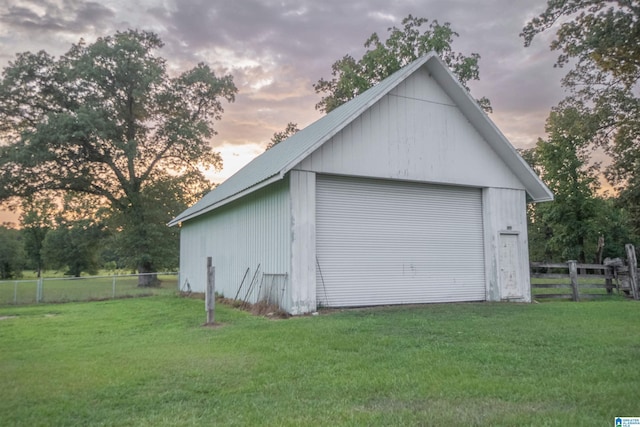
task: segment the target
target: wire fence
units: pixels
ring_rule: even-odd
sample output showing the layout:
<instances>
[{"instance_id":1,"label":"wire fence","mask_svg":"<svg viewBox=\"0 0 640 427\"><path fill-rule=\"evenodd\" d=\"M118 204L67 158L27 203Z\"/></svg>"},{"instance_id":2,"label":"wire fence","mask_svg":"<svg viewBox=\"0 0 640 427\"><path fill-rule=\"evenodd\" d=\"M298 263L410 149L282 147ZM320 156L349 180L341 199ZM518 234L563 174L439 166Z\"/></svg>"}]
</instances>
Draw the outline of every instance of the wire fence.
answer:
<instances>
[{"instance_id":1,"label":"wire fence","mask_svg":"<svg viewBox=\"0 0 640 427\"><path fill-rule=\"evenodd\" d=\"M178 288L178 272L162 272L156 273L100 276L87 276L76 278L67 277L61 278L44 278L25 280L0 281L0 305L24 305L42 303L53 303L77 301L89 301L133 297L137 297L175 293ZM157 275L159 285L151 287L138 287L138 278L145 275Z\"/></svg>"}]
</instances>

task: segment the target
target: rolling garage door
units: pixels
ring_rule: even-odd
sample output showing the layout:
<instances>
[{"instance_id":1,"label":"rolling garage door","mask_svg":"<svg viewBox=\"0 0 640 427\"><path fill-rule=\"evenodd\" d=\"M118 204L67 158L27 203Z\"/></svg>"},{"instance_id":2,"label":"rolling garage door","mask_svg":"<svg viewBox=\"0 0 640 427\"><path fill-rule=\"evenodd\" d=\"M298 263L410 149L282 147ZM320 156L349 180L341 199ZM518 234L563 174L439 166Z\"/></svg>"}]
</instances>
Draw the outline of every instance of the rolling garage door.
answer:
<instances>
[{"instance_id":1,"label":"rolling garage door","mask_svg":"<svg viewBox=\"0 0 640 427\"><path fill-rule=\"evenodd\" d=\"M317 301L323 306L329 307L461 301L479 301L485 299L483 230L481 189L475 188L433 185L406 182L326 176L318 176L316 210L317 240Z\"/></svg>"}]
</instances>

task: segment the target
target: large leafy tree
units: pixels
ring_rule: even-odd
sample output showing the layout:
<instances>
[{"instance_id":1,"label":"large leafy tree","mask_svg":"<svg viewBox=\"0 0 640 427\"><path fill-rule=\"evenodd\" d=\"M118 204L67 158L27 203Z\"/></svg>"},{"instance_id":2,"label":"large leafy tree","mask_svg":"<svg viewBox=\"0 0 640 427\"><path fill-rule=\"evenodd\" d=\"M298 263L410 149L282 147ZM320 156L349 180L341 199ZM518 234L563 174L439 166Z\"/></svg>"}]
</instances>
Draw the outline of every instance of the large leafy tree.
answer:
<instances>
[{"instance_id":1,"label":"large leafy tree","mask_svg":"<svg viewBox=\"0 0 640 427\"><path fill-rule=\"evenodd\" d=\"M620 192L620 199L635 218L635 229L640 232L640 175L640 98L637 90L640 77L640 2L627 0L549 0L544 11L525 26L521 35L528 47L539 33L555 28L556 36L550 47L560 52L556 65L572 67L563 80L563 86L569 90L569 95L560 105L575 108L580 114L576 119L592 129L590 144L604 148L612 160L606 171L606 176Z\"/></svg>"},{"instance_id":2,"label":"large leafy tree","mask_svg":"<svg viewBox=\"0 0 640 427\"><path fill-rule=\"evenodd\" d=\"M144 228L136 227L132 222L136 219L122 212L114 212L105 220L112 230L120 226L133 232L123 233L112 233L110 245L114 250L120 262L126 265L133 265L140 260L140 253L154 263L155 268L164 271L175 271L179 264L179 228L165 226L168 222L178 214L194 203L211 189L208 182L203 182L198 174L186 174L179 176L168 176L160 177L148 185L140 195L140 202L144 211L146 224ZM142 248L145 252L132 251L127 248L139 248L142 241L149 240L161 243L153 246Z\"/></svg>"},{"instance_id":3,"label":"large leafy tree","mask_svg":"<svg viewBox=\"0 0 640 427\"><path fill-rule=\"evenodd\" d=\"M209 140L215 133L213 124L223 113L222 101L233 102L237 90L230 75L219 77L206 65L201 64L175 77L169 76L164 59L155 55L163 42L151 32L129 30L99 39L90 45L81 41L57 59L44 52L20 54L4 69L0 83L0 132L5 143L0 149L0 199L29 196L42 191L55 190L90 195L107 203L120 223L114 226L130 237L122 248L140 273L156 271L155 249L165 243L156 231L158 216L150 213L150 207L160 208L164 202L154 198L159 195L154 189L171 181L167 188L177 193L161 193L169 198L192 190L195 179L198 189L207 183L200 169L221 167L221 158L209 145ZM140 281L141 285L154 284L152 279ZM187 175L185 180L175 179Z\"/></svg>"},{"instance_id":4,"label":"large leafy tree","mask_svg":"<svg viewBox=\"0 0 640 427\"><path fill-rule=\"evenodd\" d=\"M367 39L364 45L367 50L361 59L357 60L350 55L346 55L332 65L332 79L328 80L321 78L314 86L316 93L324 95L321 100L315 108L327 113L353 98L421 56L434 50L458 78L462 85L466 87L469 80L479 80L478 53L472 53L469 57L453 51L451 46L457 34L448 23L440 24L435 20L431 21L409 15L402 20L402 28L392 27L388 29L389 37L383 42L375 32ZM477 100L486 111L492 111L488 99L484 98Z\"/></svg>"}]
</instances>

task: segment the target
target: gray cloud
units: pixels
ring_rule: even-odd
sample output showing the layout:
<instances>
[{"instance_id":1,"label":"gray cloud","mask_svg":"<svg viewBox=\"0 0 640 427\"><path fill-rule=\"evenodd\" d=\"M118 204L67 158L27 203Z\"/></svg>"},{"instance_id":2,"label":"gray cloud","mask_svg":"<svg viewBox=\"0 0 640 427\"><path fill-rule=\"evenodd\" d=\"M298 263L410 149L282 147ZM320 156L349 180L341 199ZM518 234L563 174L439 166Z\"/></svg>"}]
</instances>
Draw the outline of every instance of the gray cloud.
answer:
<instances>
[{"instance_id":1,"label":"gray cloud","mask_svg":"<svg viewBox=\"0 0 640 427\"><path fill-rule=\"evenodd\" d=\"M223 122L218 124L219 134L214 143L263 143L290 121L304 125L320 116L313 107L319 100L311 85L321 77L329 78L331 64L346 54L360 57L364 51L364 40L375 31L384 39L390 26L400 26L400 20L409 14L449 23L460 35L453 43L454 50L469 54L475 51L481 55L480 70L481 80L471 85L473 96L489 96L494 107L493 119L516 145L527 144L542 135L545 118L550 108L562 98L559 82L565 71L552 68L556 56L547 49L550 35L544 35L529 48L524 48L519 33L526 22L543 10L545 4L539 0L487 0L470 4L468 0L437 1L433 0L373 0L369 1L253 0L234 1L222 0L140 0L133 5L125 0L106 0L101 3L76 0L0 0L0 21L13 31L0 31L0 41L3 45L0 62L6 64L8 50L37 50L43 48L53 54L64 52L81 36L90 41L97 36L132 27L157 31L167 45L159 54L166 57L172 72L180 72L204 60L221 73L231 73L240 90L236 103L227 107Z\"/></svg>"},{"instance_id":2,"label":"gray cloud","mask_svg":"<svg viewBox=\"0 0 640 427\"><path fill-rule=\"evenodd\" d=\"M0 22L12 28L19 30L25 30L29 32L66 32L78 34L96 29L103 28L103 22L110 20L115 17L114 11L96 2L86 2L74 0L68 0L61 2L42 0L30 0L7 6L5 13L0 14Z\"/></svg>"},{"instance_id":3,"label":"gray cloud","mask_svg":"<svg viewBox=\"0 0 640 427\"><path fill-rule=\"evenodd\" d=\"M564 95L559 83L566 70L552 68L557 55L548 49L553 33L539 35L531 47L525 49L519 34L527 21L541 12L545 6L544 0L484 0L480 2L465 0L354 0L183 0L103 0L99 2L79 0L0 0L0 67L6 66L16 52L44 50L54 55L61 54L82 37L91 43L96 37L132 28L156 31L166 44L158 54L166 58L170 72L179 73L204 60L220 74L231 73L240 91L233 105L226 106L223 120L215 124L218 134L211 143L231 154L225 164L235 163L239 152L257 154L275 132L282 130L290 120L304 127L321 116L314 108L319 99L311 85L321 77L330 78L331 64L346 54L359 58L364 52L364 41L375 31L385 40L388 27L401 25L400 20L409 14L449 23L460 36L453 41L453 50L467 54L480 53L480 81L471 83L472 96L487 96L492 102L494 112L491 117L516 147L529 147L544 134L544 123L549 111Z\"/></svg>"}]
</instances>

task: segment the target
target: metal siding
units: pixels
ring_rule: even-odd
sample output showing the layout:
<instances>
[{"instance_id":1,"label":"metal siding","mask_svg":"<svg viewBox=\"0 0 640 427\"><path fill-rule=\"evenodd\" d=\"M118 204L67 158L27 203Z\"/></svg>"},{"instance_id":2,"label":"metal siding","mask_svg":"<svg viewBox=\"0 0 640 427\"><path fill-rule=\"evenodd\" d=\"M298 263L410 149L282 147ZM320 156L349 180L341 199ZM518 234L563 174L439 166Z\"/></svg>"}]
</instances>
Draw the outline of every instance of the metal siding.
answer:
<instances>
[{"instance_id":1,"label":"metal siding","mask_svg":"<svg viewBox=\"0 0 640 427\"><path fill-rule=\"evenodd\" d=\"M180 267L182 286L187 279L193 291L204 292L206 284L206 256L212 256L216 272L216 291L233 299L248 267L249 273L238 298L245 298L249 283L255 274L257 266L260 264L258 279L264 274L290 274L290 205L287 180L275 183L240 200L225 206L213 212L183 224L181 231L181 248ZM250 302L255 302L259 292L259 282L249 295ZM286 310L290 304L290 290L287 289L284 297Z\"/></svg>"},{"instance_id":2,"label":"metal siding","mask_svg":"<svg viewBox=\"0 0 640 427\"><path fill-rule=\"evenodd\" d=\"M520 180L496 153L488 142L466 118L438 84L422 70L410 76L384 97L298 165L296 169L328 174L372 177L480 187L495 187L524 189Z\"/></svg>"},{"instance_id":3,"label":"metal siding","mask_svg":"<svg viewBox=\"0 0 640 427\"><path fill-rule=\"evenodd\" d=\"M485 300L484 250L481 189L430 185L417 183L325 176L317 176L317 254L319 267L317 273L317 300L323 306L348 306Z\"/></svg>"},{"instance_id":4,"label":"metal siding","mask_svg":"<svg viewBox=\"0 0 640 427\"><path fill-rule=\"evenodd\" d=\"M301 314L316 311L316 259L315 255L316 239L315 210L315 173L294 171L289 172L291 211L291 308L289 312L293 314Z\"/></svg>"}]
</instances>

